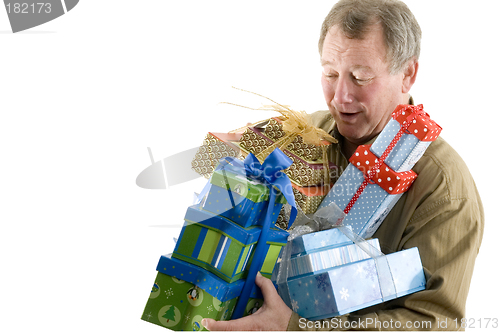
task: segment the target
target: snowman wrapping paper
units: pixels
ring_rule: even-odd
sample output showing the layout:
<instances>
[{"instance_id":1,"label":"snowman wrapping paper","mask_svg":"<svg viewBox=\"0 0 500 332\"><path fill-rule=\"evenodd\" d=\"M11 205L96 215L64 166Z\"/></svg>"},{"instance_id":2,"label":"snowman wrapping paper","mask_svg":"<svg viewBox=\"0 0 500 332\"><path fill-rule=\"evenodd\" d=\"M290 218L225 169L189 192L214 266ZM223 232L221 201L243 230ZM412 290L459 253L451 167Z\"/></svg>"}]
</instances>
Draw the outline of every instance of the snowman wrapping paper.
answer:
<instances>
[{"instance_id":1,"label":"snowman wrapping paper","mask_svg":"<svg viewBox=\"0 0 500 332\"><path fill-rule=\"evenodd\" d=\"M201 268L166 255L161 257L157 267L158 273L154 283L148 300L141 318L146 321L174 330L202 330L201 319L206 318L212 318L218 320L228 320L231 316L243 286L244 280L228 283L209 272ZM252 292L252 296L248 302L245 314L253 313L255 309L261 306L263 302L261 292L257 288Z\"/></svg>"}]
</instances>

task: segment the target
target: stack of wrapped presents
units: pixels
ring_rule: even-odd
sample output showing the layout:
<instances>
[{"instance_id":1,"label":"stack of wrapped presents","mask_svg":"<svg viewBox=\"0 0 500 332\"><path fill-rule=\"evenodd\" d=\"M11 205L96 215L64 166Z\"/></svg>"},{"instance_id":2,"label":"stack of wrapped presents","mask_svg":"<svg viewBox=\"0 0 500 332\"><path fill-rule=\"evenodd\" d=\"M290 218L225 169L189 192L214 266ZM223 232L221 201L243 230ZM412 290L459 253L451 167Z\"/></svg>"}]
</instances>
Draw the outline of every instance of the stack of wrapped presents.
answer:
<instances>
[{"instance_id":1,"label":"stack of wrapped presents","mask_svg":"<svg viewBox=\"0 0 500 332\"><path fill-rule=\"evenodd\" d=\"M283 257L278 275L274 274L273 279L278 285L279 294L288 306L302 317L312 320L338 316L402 296L425 289L426 282L417 247L385 255L380 250L378 239L371 237L400 197L411 185L417 176L411 169L424 153L427 148L440 134L441 128L419 107L400 105L393 113L393 117L371 146L360 145L351 158L349 164L321 203L319 209L334 204L344 211L345 215L341 227L303 235L292 240L287 246L288 257Z\"/></svg>"},{"instance_id":2,"label":"stack of wrapped presents","mask_svg":"<svg viewBox=\"0 0 500 332\"><path fill-rule=\"evenodd\" d=\"M200 323L202 318L212 318L218 320L227 320L235 317L234 310L240 306L239 317L254 313L263 303L262 295L254 282L255 276L249 281L248 275L254 265L263 276L270 278L282 247L287 243L288 232L274 226L283 205L287 201L284 194L272 187L256 165L259 161L247 158L243 161L236 158L226 157L214 169L210 179L200 197L200 202L187 208L182 229L173 252L160 258L157 268L157 277L143 313L142 319L173 330L198 330L203 328ZM279 149L273 155L280 153L286 158ZM246 298L242 296L246 286ZM266 163L266 167L277 166ZM276 181L275 186L282 188ZM278 166L276 172L280 172Z\"/></svg>"},{"instance_id":3,"label":"stack of wrapped presents","mask_svg":"<svg viewBox=\"0 0 500 332\"><path fill-rule=\"evenodd\" d=\"M264 276L272 279L285 303L302 317L313 320L337 316L425 289L426 282L417 247L385 255L380 250L378 239L371 238L388 213L417 177L411 169L432 142L439 136L441 129L420 106L400 105L393 113L392 118L372 145L360 145L352 157L349 165L337 180L331 174L336 174L336 167L326 157L326 148L336 141L322 137L313 145L307 137L305 128L292 133L286 116L272 118L252 127L246 127L243 132L226 134L209 133L192 163L193 169L210 179L197 204L187 209L184 225L172 254L162 256L157 267L158 273L143 315L142 319L173 330L202 329L201 318L226 320L252 314L263 304L262 295L254 283L253 271L257 269ZM335 205L345 213L344 219L334 227L294 237L287 243L289 222L284 207L287 203L297 208L305 215L311 216L319 209ZM266 177L248 171L246 164L251 157L263 166L277 150L290 162L281 168L290 184L277 190Z\"/></svg>"},{"instance_id":4,"label":"stack of wrapped presents","mask_svg":"<svg viewBox=\"0 0 500 332\"><path fill-rule=\"evenodd\" d=\"M297 238L290 242L291 255L287 263L287 275L282 281L274 280L278 285L280 295L287 305L301 316L310 320L322 319L341 315L425 289L426 282L417 247L385 255L381 254L378 239L370 239L361 243L352 241L349 228L344 229L345 235L339 227L327 230L307 234Z\"/></svg>"}]
</instances>

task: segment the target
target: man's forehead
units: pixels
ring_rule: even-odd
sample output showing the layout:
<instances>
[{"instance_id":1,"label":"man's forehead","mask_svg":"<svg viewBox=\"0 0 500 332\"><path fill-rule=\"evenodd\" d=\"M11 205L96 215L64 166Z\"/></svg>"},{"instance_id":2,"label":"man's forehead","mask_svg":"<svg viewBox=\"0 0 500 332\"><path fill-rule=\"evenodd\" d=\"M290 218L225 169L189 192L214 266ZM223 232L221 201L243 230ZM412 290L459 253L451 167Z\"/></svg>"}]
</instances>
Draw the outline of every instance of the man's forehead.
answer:
<instances>
[{"instance_id":1,"label":"man's forehead","mask_svg":"<svg viewBox=\"0 0 500 332\"><path fill-rule=\"evenodd\" d=\"M323 46L323 50L320 61L322 66L337 66L345 62L350 63L349 67L353 70L365 70L376 69L373 67L380 67L381 62L386 63L386 49L384 40L381 31L374 29L366 33L363 39L351 39L347 37L341 32L337 26L333 26L329 31L325 39Z\"/></svg>"},{"instance_id":2,"label":"man's forehead","mask_svg":"<svg viewBox=\"0 0 500 332\"><path fill-rule=\"evenodd\" d=\"M371 70L374 69L368 65L355 64L350 67L351 70L358 70L362 71ZM328 59L323 59L322 57L321 61L321 65L324 66L333 66L335 65L335 61L332 61Z\"/></svg>"}]
</instances>

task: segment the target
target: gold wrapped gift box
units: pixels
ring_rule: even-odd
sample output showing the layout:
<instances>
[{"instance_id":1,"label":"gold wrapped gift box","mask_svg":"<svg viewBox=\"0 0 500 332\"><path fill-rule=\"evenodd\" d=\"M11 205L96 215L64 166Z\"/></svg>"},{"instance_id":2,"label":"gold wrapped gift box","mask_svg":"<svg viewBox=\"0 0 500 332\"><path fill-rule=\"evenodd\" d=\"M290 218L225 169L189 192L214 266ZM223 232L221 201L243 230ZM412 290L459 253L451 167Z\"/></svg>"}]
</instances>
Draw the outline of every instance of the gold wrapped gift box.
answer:
<instances>
[{"instance_id":1,"label":"gold wrapped gift box","mask_svg":"<svg viewBox=\"0 0 500 332\"><path fill-rule=\"evenodd\" d=\"M311 161L315 161L322 158L323 151L321 146L305 143L303 137L299 135L287 146L287 150L301 158L305 160ZM283 129L282 121L279 117L275 117L270 119L263 132L264 135L276 142L277 141L287 135ZM322 145L327 145L330 143L326 141L322 141Z\"/></svg>"},{"instance_id":2,"label":"gold wrapped gift box","mask_svg":"<svg viewBox=\"0 0 500 332\"><path fill-rule=\"evenodd\" d=\"M302 187L307 186L315 186L325 184L325 175L323 159L319 158L313 161L311 160L306 160L291 152L288 148L283 149L283 151L288 157L292 159L293 163L289 168L284 171L288 176L292 182ZM257 156L275 143L272 139L263 134L263 129L255 127L249 127L243 134L240 140L240 148L243 154L252 153ZM329 174L336 173L337 166L330 162L328 162Z\"/></svg>"},{"instance_id":3,"label":"gold wrapped gift box","mask_svg":"<svg viewBox=\"0 0 500 332\"><path fill-rule=\"evenodd\" d=\"M220 159L227 157L240 157L240 150L238 146L241 134L235 133L215 133L209 132L206 136L203 142L191 163L193 169L199 174L208 179L212 174Z\"/></svg>"}]
</instances>

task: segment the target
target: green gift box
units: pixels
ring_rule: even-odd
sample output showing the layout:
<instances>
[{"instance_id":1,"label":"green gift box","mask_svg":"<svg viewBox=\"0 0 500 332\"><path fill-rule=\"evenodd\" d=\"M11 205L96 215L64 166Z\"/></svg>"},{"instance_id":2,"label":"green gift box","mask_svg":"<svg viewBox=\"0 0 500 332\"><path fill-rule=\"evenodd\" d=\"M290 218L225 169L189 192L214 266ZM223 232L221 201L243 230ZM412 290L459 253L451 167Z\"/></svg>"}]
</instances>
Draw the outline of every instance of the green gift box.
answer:
<instances>
[{"instance_id":1,"label":"green gift box","mask_svg":"<svg viewBox=\"0 0 500 332\"><path fill-rule=\"evenodd\" d=\"M227 283L213 274L197 266L178 260L167 255L161 257L157 267L158 273L153 286L141 319L176 331L189 330L205 330L201 323L202 318L211 318L217 320L229 320L244 284L244 279L233 283ZM253 313L263 304L262 295L256 286L246 307L245 315Z\"/></svg>"},{"instance_id":2,"label":"green gift box","mask_svg":"<svg viewBox=\"0 0 500 332\"><path fill-rule=\"evenodd\" d=\"M269 191L269 186L257 179L253 178L245 173L243 169L238 168L228 164L214 172L210 180L211 185L206 199L203 204L203 208L211 212L227 218L243 227L248 227L256 225L261 226L264 221L268 207ZM285 197L280 193L276 198L273 208L271 223L274 226L280 212L282 205L287 202Z\"/></svg>"},{"instance_id":3,"label":"green gift box","mask_svg":"<svg viewBox=\"0 0 500 332\"><path fill-rule=\"evenodd\" d=\"M219 215L207 211L196 205L188 208L185 218L185 222L173 252L172 257L197 265L215 274L227 282L233 282L242 278L246 277L246 273L252 261L253 253L261 231L261 227L253 226L244 228ZM264 262L260 270L261 274L270 278L281 249L286 243L288 232L278 229L272 228L266 242L267 246Z\"/></svg>"}]
</instances>

